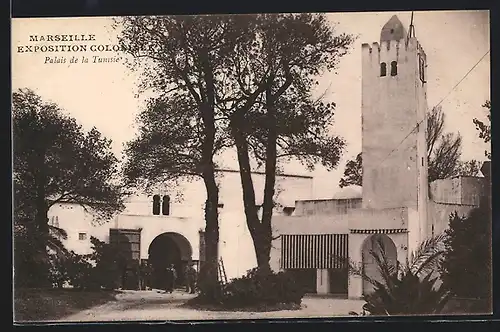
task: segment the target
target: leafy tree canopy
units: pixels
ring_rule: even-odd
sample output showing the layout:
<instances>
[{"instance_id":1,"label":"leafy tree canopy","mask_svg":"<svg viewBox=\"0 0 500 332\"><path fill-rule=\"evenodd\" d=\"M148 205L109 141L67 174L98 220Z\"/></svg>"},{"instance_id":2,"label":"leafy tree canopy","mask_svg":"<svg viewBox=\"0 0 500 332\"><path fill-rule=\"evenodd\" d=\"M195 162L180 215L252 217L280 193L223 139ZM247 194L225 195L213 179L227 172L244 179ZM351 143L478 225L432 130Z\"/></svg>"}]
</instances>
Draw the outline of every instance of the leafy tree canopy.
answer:
<instances>
[{"instance_id":1,"label":"leafy tree canopy","mask_svg":"<svg viewBox=\"0 0 500 332\"><path fill-rule=\"evenodd\" d=\"M490 143L491 139L491 103L488 99L482 106L484 108L486 108L487 112L487 123L485 120L484 122L475 118L474 117L473 122L476 126L476 128L479 132L479 137L484 140L485 143ZM488 148L485 152L485 156L490 160L491 160L491 152Z\"/></svg>"},{"instance_id":2,"label":"leafy tree canopy","mask_svg":"<svg viewBox=\"0 0 500 332\"><path fill-rule=\"evenodd\" d=\"M32 217L37 209L46 208L45 214L51 206L57 203L76 203L93 213L99 219L104 220L109 218L123 207L118 175L118 161L111 151L111 141L103 137L97 129L93 128L87 132L72 118L68 116L54 103L42 101L42 98L29 89L21 89L13 93L13 127L15 208L16 214Z\"/></svg>"}]
</instances>

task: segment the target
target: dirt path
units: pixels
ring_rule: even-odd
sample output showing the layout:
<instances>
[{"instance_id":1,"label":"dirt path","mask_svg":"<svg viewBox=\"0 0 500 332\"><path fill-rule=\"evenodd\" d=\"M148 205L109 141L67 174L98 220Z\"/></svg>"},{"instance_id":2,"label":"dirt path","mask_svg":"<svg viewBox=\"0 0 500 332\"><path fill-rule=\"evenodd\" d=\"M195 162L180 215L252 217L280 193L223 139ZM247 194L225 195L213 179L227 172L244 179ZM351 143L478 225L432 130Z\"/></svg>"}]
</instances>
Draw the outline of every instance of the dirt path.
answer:
<instances>
[{"instance_id":1,"label":"dirt path","mask_svg":"<svg viewBox=\"0 0 500 332\"><path fill-rule=\"evenodd\" d=\"M127 291L118 295L116 301L86 310L74 315L60 319L59 322L120 321L149 321L208 320L253 319L326 317L339 316L347 316L350 310L359 312L363 302L353 300L314 298L304 298L302 310L287 310L271 312L223 312L203 311L182 307L185 302L194 296L186 293L178 292L171 294L162 294L155 291Z\"/></svg>"}]
</instances>

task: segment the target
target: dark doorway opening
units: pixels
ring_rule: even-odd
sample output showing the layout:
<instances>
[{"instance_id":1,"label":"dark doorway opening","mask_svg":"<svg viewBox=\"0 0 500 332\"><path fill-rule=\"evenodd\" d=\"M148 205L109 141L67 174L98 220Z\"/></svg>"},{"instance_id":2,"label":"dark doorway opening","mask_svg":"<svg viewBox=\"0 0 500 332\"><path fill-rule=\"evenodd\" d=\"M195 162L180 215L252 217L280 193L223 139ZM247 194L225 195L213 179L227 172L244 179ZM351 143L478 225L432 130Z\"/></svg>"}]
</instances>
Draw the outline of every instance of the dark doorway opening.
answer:
<instances>
[{"instance_id":1,"label":"dark doorway opening","mask_svg":"<svg viewBox=\"0 0 500 332\"><path fill-rule=\"evenodd\" d=\"M329 281L330 293L336 295L347 295L348 291L348 268L339 268L337 269L331 269L328 271L329 275Z\"/></svg>"},{"instance_id":2,"label":"dark doorway opening","mask_svg":"<svg viewBox=\"0 0 500 332\"><path fill-rule=\"evenodd\" d=\"M116 256L115 258L118 264L118 269L116 277L116 287L133 290L138 289L139 285L139 275L138 270L140 254L141 233L141 229L118 229L112 228L109 232L109 243L116 251Z\"/></svg>"},{"instance_id":3,"label":"dark doorway opening","mask_svg":"<svg viewBox=\"0 0 500 332\"><path fill-rule=\"evenodd\" d=\"M148 253L149 257L148 262L151 267L151 287L155 289L165 289L167 285L166 269L173 264L177 277L175 283L176 288L185 286L185 277L184 272L187 264L191 261L192 251L191 247L187 239L183 236L177 233L163 233L155 238L150 245Z\"/></svg>"}]
</instances>

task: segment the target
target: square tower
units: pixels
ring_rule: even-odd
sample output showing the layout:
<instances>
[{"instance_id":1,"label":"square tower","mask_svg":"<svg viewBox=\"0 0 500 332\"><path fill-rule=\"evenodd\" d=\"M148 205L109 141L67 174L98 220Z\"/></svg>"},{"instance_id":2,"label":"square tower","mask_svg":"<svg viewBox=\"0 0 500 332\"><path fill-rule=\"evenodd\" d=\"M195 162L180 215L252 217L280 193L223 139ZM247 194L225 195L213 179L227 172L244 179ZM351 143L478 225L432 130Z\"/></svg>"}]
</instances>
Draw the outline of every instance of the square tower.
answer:
<instances>
[{"instance_id":1,"label":"square tower","mask_svg":"<svg viewBox=\"0 0 500 332\"><path fill-rule=\"evenodd\" d=\"M422 223L426 218L426 208L428 196L426 133L427 102L426 97L426 54L415 37L408 36L402 24L397 17L393 16L382 29L380 43L362 44L362 147L363 169L363 208L380 209L406 207L418 210Z\"/></svg>"}]
</instances>

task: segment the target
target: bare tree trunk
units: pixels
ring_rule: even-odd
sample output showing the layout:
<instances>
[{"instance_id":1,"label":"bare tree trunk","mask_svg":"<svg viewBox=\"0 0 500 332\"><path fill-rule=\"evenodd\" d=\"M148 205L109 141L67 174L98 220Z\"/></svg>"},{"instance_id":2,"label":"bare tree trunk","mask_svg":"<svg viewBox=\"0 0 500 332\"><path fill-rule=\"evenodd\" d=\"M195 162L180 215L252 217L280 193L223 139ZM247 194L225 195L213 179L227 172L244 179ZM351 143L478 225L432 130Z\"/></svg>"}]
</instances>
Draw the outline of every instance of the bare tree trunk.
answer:
<instances>
[{"instance_id":1,"label":"bare tree trunk","mask_svg":"<svg viewBox=\"0 0 500 332\"><path fill-rule=\"evenodd\" d=\"M276 176L277 153L277 149L276 145L277 141L277 124L276 111L274 103L274 99L270 87L266 91L267 122L268 130L266 152L265 177L265 181L263 205L263 210L261 226L261 232L260 236L261 242L258 255L262 264L258 265L265 271L270 271L270 253L272 245L272 220L274 205L274 200Z\"/></svg>"},{"instance_id":2,"label":"bare tree trunk","mask_svg":"<svg viewBox=\"0 0 500 332\"><path fill-rule=\"evenodd\" d=\"M218 286L217 272L218 260L219 227L218 224L218 213L217 209L218 205L218 188L215 179L213 167L212 170L207 170L204 174L204 181L207 193L207 199L205 207L205 219L206 223L205 230L205 248L206 260L201 269L200 273L202 280L201 287L203 295L209 300L215 300L217 296Z\"/></svg>"},{"instance_id":3,"label":"bare tree trunk","mask_svg":"<svg viewBox=\"0 0 500 332\"><path fill-rule=\"evenodd\" d=\"M37 286L44 287L50 286L49 277L49 257L47 249L47 242L49 235L48 219L47 215L48 211L48 206L45 197L45 189L43 176L38 176L37 182L37 193L35 205L36 207L35 224L32 230L36 233L31 235L34 240L34 253L36 256L34 262L37 266L36 271L37 276L34 282Z\"/></svg>"},{"instance_id":4,"label":"bare tree trunk","mask_svg":"<svg viewBox=\"0 0 500 332\"><path fill-rule=\"evenodd\" d=\"M213 161L214 147L216 134L215 119L215 92L213 72L208 57L208 52L204 52L200 57L202 61L202 67L204 80L206 84L205 91L201 90L201 95L203 103L200 109L204 125L204 140L202 148L202 174L206 188L207 196L205 211L205 219L206 223L205 234L205 239L206 261L202 269L201 273L203 280L201 286L203 294L208 300L215 300L217 295L218 289L217 269L218 263L218 251L219 235L218 214L219 192L217 184L215 180L215 169Z\"/></svg>"},{"instance_id":5,"label":"bare tree trunk","mask_svg":"<svg viewBox=\"0 0 500 332\"><path fill-rule=\"evenodd\" d=\"M248 146L245 135L242 131L244 125L242 119L233 119L231 124L232 134L236 144L240 173L240 177L242 186L244 207L247 224L249 230L253 241L257 262L258 269L269 267L269 261L268 254L266 260L265 247L265 240L262 225L259 219L253 182L251 175L251 170Z\"/></svg>"}]
</instances>

